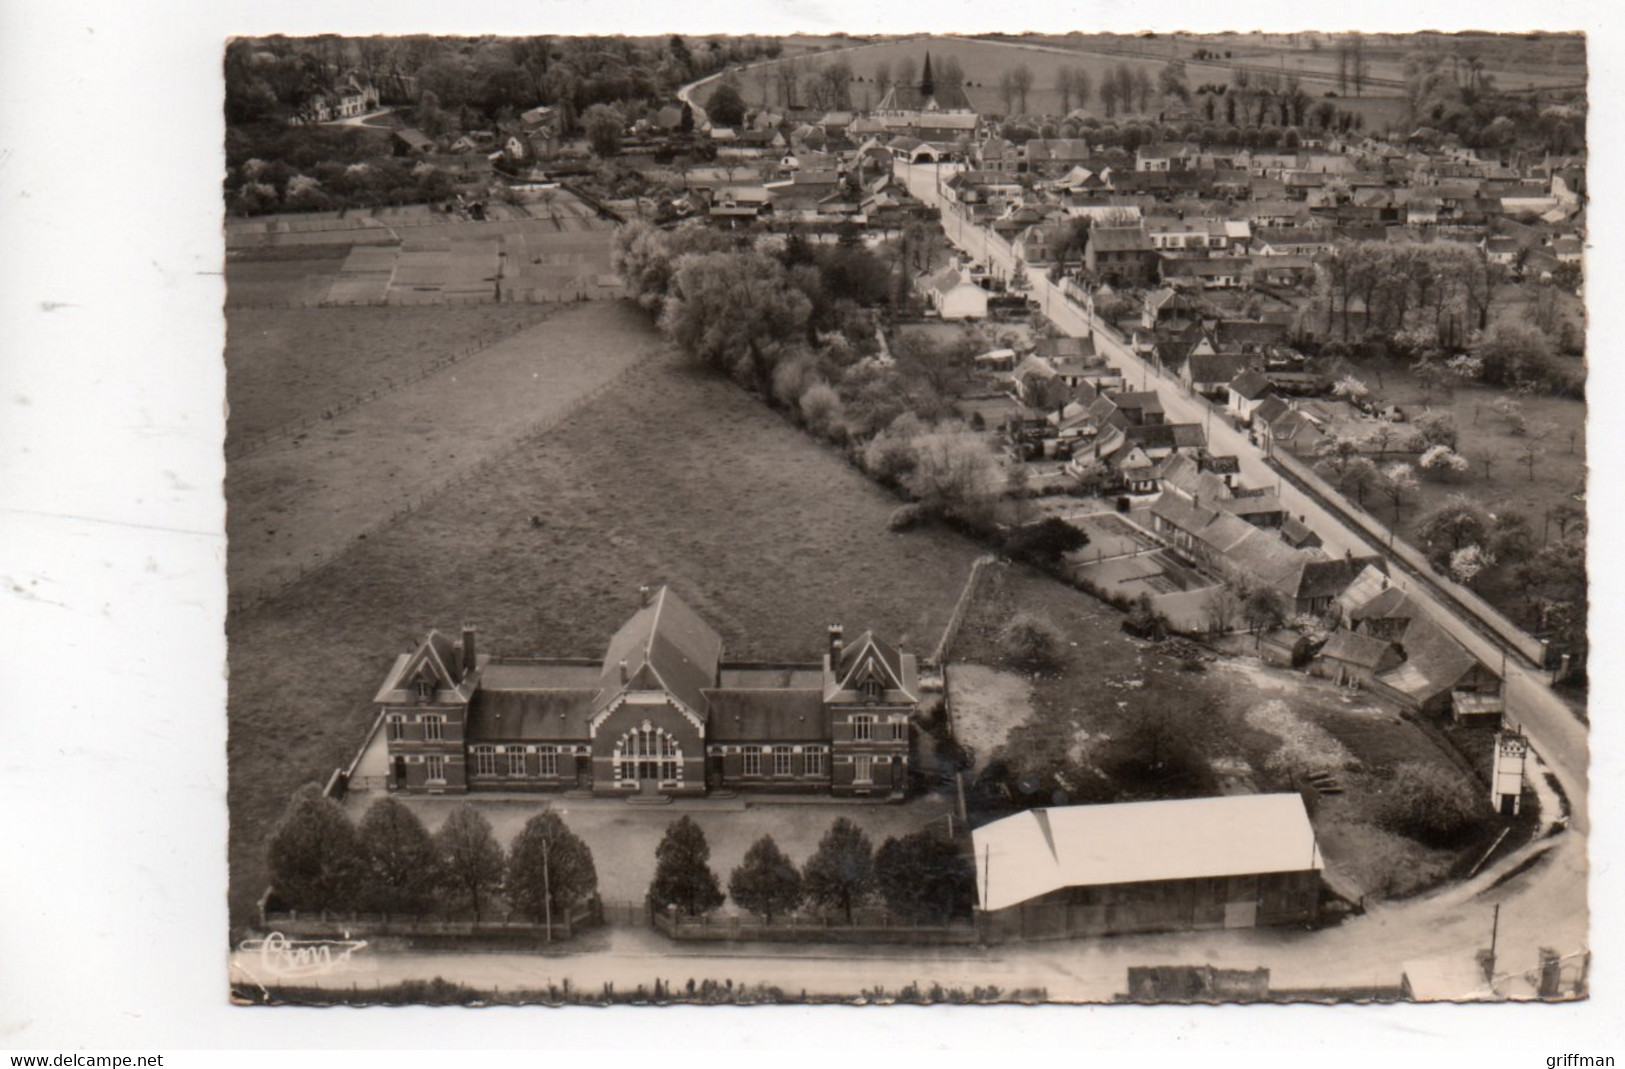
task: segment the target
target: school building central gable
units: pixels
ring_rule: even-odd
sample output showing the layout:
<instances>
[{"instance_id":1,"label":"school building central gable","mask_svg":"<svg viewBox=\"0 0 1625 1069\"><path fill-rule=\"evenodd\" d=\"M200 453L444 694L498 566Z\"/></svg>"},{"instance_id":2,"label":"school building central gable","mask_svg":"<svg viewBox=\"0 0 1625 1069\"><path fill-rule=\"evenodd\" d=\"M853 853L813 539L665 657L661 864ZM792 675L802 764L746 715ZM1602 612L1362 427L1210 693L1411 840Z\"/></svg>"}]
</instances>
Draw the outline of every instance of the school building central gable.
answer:
<instances>
[{"instance_id":1,"label":"school building central gable","mask_svg":"<svg viewBox=\"0 0 1625 1069\"><path fill-rule=\"evenodd\" d=\"M575 790L604 795L697 795L712 790L771 790L900 797L906 788L912 718L920 703L916 657L866 632L847 645L843 628L832 625L821 661L798 664L726 663L720 636L667 587L644 588L637 610L611 639L603 660L493 658L478 652L475 630L465 627L459 640L432 631L416 649L397 658L376 697L386 729L390 789L422 793L454 793L472 790Z\"/></svg>"}]
</instances>

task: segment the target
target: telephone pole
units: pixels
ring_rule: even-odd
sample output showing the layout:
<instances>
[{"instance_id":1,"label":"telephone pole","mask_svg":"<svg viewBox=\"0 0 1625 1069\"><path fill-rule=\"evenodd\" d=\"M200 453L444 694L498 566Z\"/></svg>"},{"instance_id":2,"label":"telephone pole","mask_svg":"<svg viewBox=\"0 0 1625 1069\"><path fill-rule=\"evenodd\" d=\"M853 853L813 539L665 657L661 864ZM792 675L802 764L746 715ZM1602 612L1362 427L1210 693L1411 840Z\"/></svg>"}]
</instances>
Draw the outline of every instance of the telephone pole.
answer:
<instances>
[{"instance_id":1,"label":"telephone pole","mask_svg":"<svg viewBox=\"0 0 1625 1069\"><path fill-rule=\"evenodd\" d=\"M544 836L542 843L544 886L544 912L546 928L546 941L551 943L553 935L552 931L551 908L550 869L550 839Z\"/></svg>"}]
</instances>

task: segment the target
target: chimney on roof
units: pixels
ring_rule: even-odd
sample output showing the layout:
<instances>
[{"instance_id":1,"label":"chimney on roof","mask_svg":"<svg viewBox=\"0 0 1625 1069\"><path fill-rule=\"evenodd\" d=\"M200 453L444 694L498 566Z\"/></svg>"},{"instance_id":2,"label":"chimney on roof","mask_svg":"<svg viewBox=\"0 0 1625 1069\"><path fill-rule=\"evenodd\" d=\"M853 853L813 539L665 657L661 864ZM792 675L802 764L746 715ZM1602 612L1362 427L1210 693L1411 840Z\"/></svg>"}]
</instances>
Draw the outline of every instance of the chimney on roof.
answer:
<instances>
[{"instance_id":1,"label":"chimney on roof","mask_svg":"<svg viewBox=\"0 0 1625 1069\"><path fill-rule=\"evenodd\" d=\"M629 666L626 659L621 659L618 666L620 683L624 686L629 682Z\"/></svg>"},{"instance_id":2,"label":"chimney on roof","mask_svg":"<svg viewBox=\"0 0 1625 1069\"><path fill-rule=\"evenodd\" d=\"M644 585L639 587L640 601L641 607L647 607L652 603L654 595L654 587L649 585Z\"/></svg>"},{"instance_id":3,"label":"chimney on roof","mask_svg":"<svg viewBox=\"0 0 1625 1069\"><path fill-rule=\"evenodd\" d=\"M830 625L828 629L829 653L832 669L837 666L842 654L844 629L842 625L838 623Z\"/></svg>"},{"instance_id":4,"label":"chimney on roof","mask_svg":"<svg viewBox=\"0 0 1625 1069\"><path fill-rule=\"evenodd\" d=\"M462 655L461 676L466 679L476 668L476 630L474 626L465 623L462 627L461 651Z\"/></svg>"}]
</instances>

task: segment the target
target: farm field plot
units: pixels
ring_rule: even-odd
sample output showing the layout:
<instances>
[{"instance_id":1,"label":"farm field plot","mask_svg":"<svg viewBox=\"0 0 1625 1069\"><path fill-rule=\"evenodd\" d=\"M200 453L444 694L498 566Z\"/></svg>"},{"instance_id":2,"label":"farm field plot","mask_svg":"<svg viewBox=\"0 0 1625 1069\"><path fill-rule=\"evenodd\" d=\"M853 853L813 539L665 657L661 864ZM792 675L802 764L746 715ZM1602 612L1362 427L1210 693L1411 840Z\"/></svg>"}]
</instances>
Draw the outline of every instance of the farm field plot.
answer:
<instances>
[{"instance_id":1,"label":"farm field plot","mask_svg":"<svg viewBox=\"0 0 1625 1069\"><path fill-rule=\"evenodd\" d=\"M980 546L944 530L888 533L887 521L898 502L828 450L730 384L659 355L600 397L418 510L351 545L331 566L231 620L230 761L232 917L241 924L263 886L265 838L294 788L350 760L372 720L371 697L392 656L433 628L475 623L493 654L602 656L604 643L635 606L639 584L667 581L721 632L730 659L807 658L821 648L829 622L876 630L921 651L937 641ZM592 357L656 340L648 320L627 305L590 305L578 315L624 308L627 317L575 346ZM426 423L452 433L438 410Z\"/></svg>"},{"instance_id":2,"label":"farm field plot","mask_svg":"<svg viewBox=\"0 0 1625 1069\"><path fill-rule=\"evenodd\" d=\"M471 470L656 349L659 339L637 329L642 315L628 303L577 305L546 323L509 336L465 360L234 460L227 477L228 577L233 595L260 596L341 552L352 540L462 472Z\"/></svg>"},{"instance_id":3,"label":"farm field plot","mask_svg":"<svg viewBox=\"0 0 1625 1069\"><path fill-rule=\"evenodd\" d=\"M603 221L578 214L585 206L572 199L533 208L541 217L519 216L482 223L447 222L424 217L410 225L372 220L371 225L294 233L269 232L239 240L228 259L229 304L240 306L288 305L453 304L497 301L499 277L504 302L539 302L616 298L624 291L611 269L610 229Z\"/></svg>"},{"instance_id":4,"label":"farm field plot","mask_svg":"<svg viewBox=\"0 0 1625 1069\"><path fill-rule=\"evenodd\" d=\"M227 291L227 306L282 305L315 305L325 299L335 278L344 271L347 259L355 250L338 245L260 247L229 252L226 263Z\"/></svg>"},{"instance_id":5,"label":"farm field plot","mask_svg":"<svg viewBox=\"0 0 1625 1069\"><path fill-rule=\"evenodd\" d=\"M543 321L558 309L523 305L422 309L393 309L372 307L279 309L233 308L228 300L226 359L227 363L228 445L254 438L290 422L319 418L326 411L396 381L404 381L447 355L501 338ZM227 264L228 293L235 294L239 276L237 264Z\"/></svg>"}]
</instances>

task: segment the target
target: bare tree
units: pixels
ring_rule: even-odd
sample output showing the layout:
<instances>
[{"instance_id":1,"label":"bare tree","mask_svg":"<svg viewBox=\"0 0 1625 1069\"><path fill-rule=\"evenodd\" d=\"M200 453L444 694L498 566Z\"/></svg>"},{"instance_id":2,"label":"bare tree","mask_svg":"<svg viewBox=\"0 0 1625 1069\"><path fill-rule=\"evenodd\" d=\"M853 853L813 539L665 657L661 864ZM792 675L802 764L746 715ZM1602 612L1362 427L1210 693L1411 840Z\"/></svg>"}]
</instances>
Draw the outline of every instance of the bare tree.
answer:
<instances>
[{"instance_id":1,"label":"bare tree","mask_svg":"<svg viewBox=\"0 0 1625 1069\"><path fill-rule=\"evenodd\" d=\"M1025 64L1018 64L1011 73L1012 86L1020 101L1021 114L1028 114L1028 96L1033 84L1033 75L1031 69Z\"/></svg>"}]
</instances>

